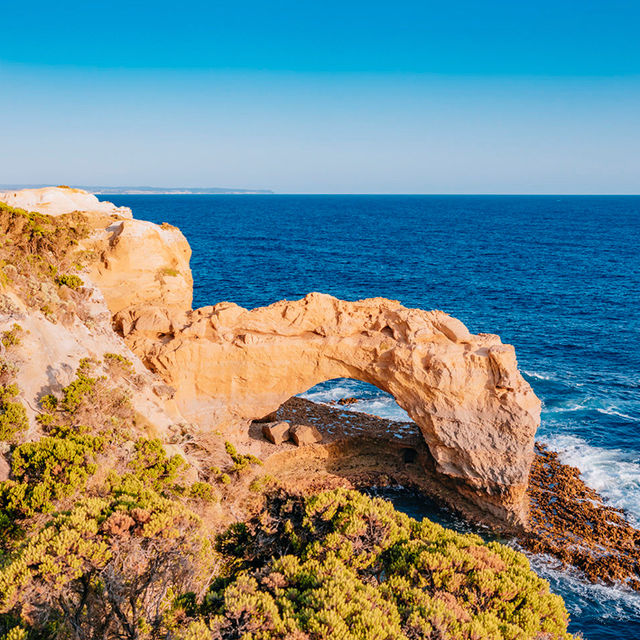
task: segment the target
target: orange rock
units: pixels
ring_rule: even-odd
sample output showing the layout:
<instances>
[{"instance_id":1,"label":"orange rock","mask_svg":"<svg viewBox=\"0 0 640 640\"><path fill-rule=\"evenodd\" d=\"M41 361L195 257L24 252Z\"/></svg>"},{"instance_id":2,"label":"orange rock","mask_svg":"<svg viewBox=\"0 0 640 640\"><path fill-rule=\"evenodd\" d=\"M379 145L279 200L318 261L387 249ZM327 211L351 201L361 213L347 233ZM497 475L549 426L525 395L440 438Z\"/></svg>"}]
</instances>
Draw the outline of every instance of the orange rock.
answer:
<instances>
[{"instance_id":1,"label":"orange rock","mask_svg":"<svg viewBox=\"0 0 640 640\"><path fill-rule=\"evenodd\" d=\"M302 446L308 444L312 444L320 442L322 440L322 436L318 430L312 425L296 424L291 426L290 431L291 437L294 443L298 446Z\"/></svg>"},{"instance_id":2,"label":"orange rock","mask_svg":"<svg viewBox=\"0 0 640 640\"><path fill-rule=\"evenodd\" d=\"M266 439L276 445L280 445L285 441L289 439L290 433L290 425L286 422L274 422L270 423L264 423L262 426L262 432Z\"/></svg>"}]
</instances>

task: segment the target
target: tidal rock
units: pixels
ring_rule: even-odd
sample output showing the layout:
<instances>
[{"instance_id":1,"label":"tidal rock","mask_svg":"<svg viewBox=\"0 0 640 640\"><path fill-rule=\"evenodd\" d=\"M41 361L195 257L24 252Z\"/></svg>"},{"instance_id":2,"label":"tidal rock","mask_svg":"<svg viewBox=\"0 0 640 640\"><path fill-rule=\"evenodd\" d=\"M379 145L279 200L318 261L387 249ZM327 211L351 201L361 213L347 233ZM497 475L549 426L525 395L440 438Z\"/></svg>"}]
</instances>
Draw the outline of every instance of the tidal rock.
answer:
<instances>
[{"instance_id":1,"label":"tidal rock","mask_svg":"<svg viewBox=\"0 0 640 640\"><path fill-rule=\"evenodd\" d=\"M508 522L524 522L527 508L525 493L533 455L534 435L540 420L540 402L519 372L514 349L492 334L471 334L464 324L443 312L404 308L399 302L380 298L349 302L315 292L298 301L283 301L250 311L228 302L188 312L177 318L174 310L134 306L115 316L129 346L176 391L175 401L182 414L202 428L237 429L276 410L283 402L323 381L344 377L362 380L390 393L420 428L433 459L435 471L479 507ZM163 314L162 330L155 329L157 313Z\"/></svg>"},{"instance_id":2,"label":"tidal rock","mask_svg":"<svg viewBox=\"0 0 640 640\"><path fill-rule=\"evenodd\" d=\"M299 446L321 442L322 436L320 432L312 425L296 424L291 426L290 431L291 437L294 443Z\"/></svg>"},{"instance_id":3,"label":"tidal rock","mask_svg":"<svg viewBox=\"0 0 640 640\"><path fill-rule=\"evenodd\" d=\"M263 423L262 428L262 433L267 440L276 445L280 445L285 441L289 439L290 433L290 426L288 422L282 422Z\"/></svg>"}]
</instances>

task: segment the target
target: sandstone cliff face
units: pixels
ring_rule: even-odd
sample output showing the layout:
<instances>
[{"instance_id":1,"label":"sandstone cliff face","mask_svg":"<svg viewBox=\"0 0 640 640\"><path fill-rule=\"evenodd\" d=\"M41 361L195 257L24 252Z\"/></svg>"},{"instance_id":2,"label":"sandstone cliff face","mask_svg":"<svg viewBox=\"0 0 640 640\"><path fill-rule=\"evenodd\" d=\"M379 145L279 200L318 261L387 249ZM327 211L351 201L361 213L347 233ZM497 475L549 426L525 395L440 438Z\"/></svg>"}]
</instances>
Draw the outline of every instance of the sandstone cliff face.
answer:
<instances>
[{"instance_id":1,"label":"sandstone cliff face","mask_svg":"<svg viewBox=\"0 0 640 640\"><path fill-rule=\"evenodd\" d=\"M121 379L120 384L126 388L140 424L148 433L161 436L167 434L173 425L182 419L163 380L146 369L140 360L112 329L110 312L98 289L87 282L81 292L70 292L76 299L74 303L75 312L66 312L63 322L53 322L42 313L26 307L21 299L10 291L0 291L0 334L17 324L20 328L20 345L11 349L11 359L17 367L15 378L31 424L32 435L37 432L36 417L41 413L40 398L50 393L58 393L75 378L78 365L82 358L91 358L99 362L107 353L121 356L133 364L130 379ZM6 349L0 343L0 359L6 356Z\"/></svg>"},{"instance_id":2,"label":"sandstone cliff face","mask_svg":"<svg viewBox=\"0 0 640 640\"><path fill-rule=\"evenodd\" d=\"M133 219L129 207L117 207L109 202L101 201L94 195L80 189L53 187L48 188L0 192L0 201L17 208L56 216L76 211L85 214L94 232L90 238L83 243L83 248L94 253L96 259L91 262L89 268L91 276L99 286L112 314L116 313L129 306L152 304L187 309L191 307L193 283L189 262L191 255L191 249L186 239L179 229L168 224L158 225L145 221Z\"/></svg>"},{"instance_id":3,"label":"sandstone cliff face","mask_svg":"<svg viewBox=\"0 0 640 640\"><path fill-rule=\"evenodd\" d=\"M193 281L189 264L191 249L184 235L176 228L168 224L160 225L138 220L115 220L105 227L97 231L87 245L99 258L90 265L91 276L98 283L113 315L132 305L161 305L168 308L191 309Z\"/></svg>"},{"instance_id":4,"label":"sandstone cliff face","mask_svg":"<svg viewBox=\"0 0 640 640\"><path fill-rule=\"evenodd\" d=\"M278 408L284 401L322 381L340 377L358 378L390 393L419 426L440 473L501 518L520 520L525 514L524 498L541 404L518 370L514 349L492 334L472 335L461 322L440 311L409 310L396 302L380 298L351 302L344 301L316 292L297 302L284 301L250 311L228 302L186 313L171 312L161 308L128 309L116 315L116 322L132 349L142 357L146 364L177 389L176 400L181 411L191 420L203 426L229 427L260 418Z\"/></svg>"}]
</instances>

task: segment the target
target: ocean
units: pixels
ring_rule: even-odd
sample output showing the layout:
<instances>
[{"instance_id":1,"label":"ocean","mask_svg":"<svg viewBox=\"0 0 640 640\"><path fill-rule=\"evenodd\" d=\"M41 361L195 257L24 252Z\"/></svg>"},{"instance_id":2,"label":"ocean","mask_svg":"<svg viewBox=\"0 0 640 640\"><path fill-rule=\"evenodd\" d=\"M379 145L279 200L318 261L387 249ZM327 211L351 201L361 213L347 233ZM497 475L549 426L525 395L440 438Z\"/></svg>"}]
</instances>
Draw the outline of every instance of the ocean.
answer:
<instances>
[{"instance_id":1,"label":"ocean","mask_svg":"<svg viewBox=\"0 0 640 640\"><path fill-rule=\"evenodd\" d=\"M441 309L462 320L473 333L496 333L515 346L520 368L543 403L542 422L537 438L561 453L561 461L581 468L585 481L616 506L623 507L635 525L640 527L640 196L462 196L129 195L107 197L116 204L130 206L138 218L180 226L193 248L194 305L201 306L228 300L250 308L319 291L350 300L379 296L399 300L407 307ZM553 559L529 555L532 565L565 600L571 616L570 630L582 633L587 640L640 639L640 595L618 587L588 584L574 571L561 569ZM397 419L406 416L390 397L373 387L353 380L334 380L310 389L304 396L319 402L351 395L362 400L349 408ZM399 498L396 505L416 517L433 516L433 508Z\"/></svg>"}]
</instances>

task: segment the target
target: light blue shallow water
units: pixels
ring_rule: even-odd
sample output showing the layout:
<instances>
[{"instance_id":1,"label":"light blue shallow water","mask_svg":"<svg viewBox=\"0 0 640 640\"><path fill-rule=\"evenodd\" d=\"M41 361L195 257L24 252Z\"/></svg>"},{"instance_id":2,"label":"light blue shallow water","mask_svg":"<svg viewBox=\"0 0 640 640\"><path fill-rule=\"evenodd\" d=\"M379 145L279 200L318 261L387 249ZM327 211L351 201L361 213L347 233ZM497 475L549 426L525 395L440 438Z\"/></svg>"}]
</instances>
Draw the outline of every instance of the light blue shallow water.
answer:
<instances>
[{"instance_id":1,"label":"light blue shallow water","mask_svg":"<svg viewBox=\"0 0 640 640\"><path fill-rule=\"evenodd\" d=\"M472 332L496 333L516 347L520 367L544 405L539 438L561 452L564 461L580 467L587 482L640 523L640 197L417 196L112 196L114 203L133 207L136 217L180 226L191 244L196 306L227 300L252 308L285 298L294 299L316 290L348 299L381 296L400 300L407 306L442 309L462 320ZM565 598L572 617L572 630L581 630L587 639L640 638L640 597L623 590L585 584L579 577L553 568L553 564L534 557L531 562ZM319 401L352 395L364 400L350 408L392 418L402 415L392 398L359 382L340 380L321 384L306 395Z\"/></svg>"}]
</instances>

